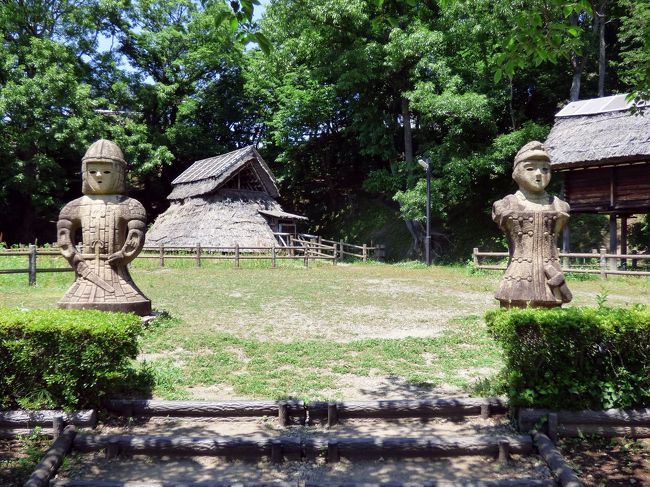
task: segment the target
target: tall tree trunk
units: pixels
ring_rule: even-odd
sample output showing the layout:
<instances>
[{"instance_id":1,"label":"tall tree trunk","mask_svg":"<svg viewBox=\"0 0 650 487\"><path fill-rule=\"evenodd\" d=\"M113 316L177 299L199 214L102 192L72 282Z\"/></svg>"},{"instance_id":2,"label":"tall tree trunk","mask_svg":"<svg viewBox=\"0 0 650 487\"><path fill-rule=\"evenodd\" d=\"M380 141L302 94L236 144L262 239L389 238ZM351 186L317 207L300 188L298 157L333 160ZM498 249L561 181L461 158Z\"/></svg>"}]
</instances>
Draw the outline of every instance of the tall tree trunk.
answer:
<instances>
[{"instance_id":1,"label":"tall tree trunk","mask_svg":"<svg viewBox=\"0 0 650 487\"><path fill-rule=\"evenodd\" d=\"M401 108L403 125L404 145L404 156L409 172L412 170L414 160L411 121L410 102L406 97L401 97ZM412 258L420 257L422 253L421 245L423 241L424 232L422 226L417 220L404 220L412 238L411 247L408 253Z\"/></svg>"},{"instance_id":2,"label":"tall tree trunk","mask_svg":"<svg viewBox=\"0 0 650 487\"><path fill-rule=\"evenodd\" d=\"M586 61L586 56L580 56L574 52L571 57L571 63L573 70L573 77L570 92L570 100L571 102L579 100L581 84L581 79ZM578 25L578 14L575 13L571 15L570 21L572 26L577 27Z\"/></svg>"},{"instance_id":3,"label":"tall tree trunk","mask_svg":"<svg viewBox=\"0 0 650 487\"><path fill-rule=\"evenodd\" d=\"M404 154L406 163L410 166L413 162L413 150L412 135L411 122L410 101L406 97L402 97L401 104L403 124L404 138Z\"/></svg>"},{"instance_id":4,"label":"tall tree trunk","mask_svg":"<svg viewBox=\"0 0 650 487\"><path fill-rule=\"evenodd\" d=\"M598 5L594 14L594 24L598 23L598 33L599 37L598 41L599 49L599 57L598 64L599 68L598 89L598 97L605 97L606 66L607 62L606 55L605 29L606 23L606 12L607 0L601 0Z\"/></svg>"}]
</instances>

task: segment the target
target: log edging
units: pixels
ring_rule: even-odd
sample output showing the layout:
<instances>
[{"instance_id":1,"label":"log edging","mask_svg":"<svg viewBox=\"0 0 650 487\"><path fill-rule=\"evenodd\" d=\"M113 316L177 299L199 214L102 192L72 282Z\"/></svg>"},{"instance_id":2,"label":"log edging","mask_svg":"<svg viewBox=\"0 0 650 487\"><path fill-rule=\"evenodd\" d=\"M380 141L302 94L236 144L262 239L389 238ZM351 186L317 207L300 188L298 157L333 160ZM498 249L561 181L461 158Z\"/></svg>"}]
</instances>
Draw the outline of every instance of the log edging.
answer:
<instances>
[{"instance_id":1,"label":"log edging","mask_svg":"<svg viewBox=\"0 0 650 487\"><path fill-rule=\"evenodd\" d=\"M479 415L484 418L494 414L505 414L508 410L507 401L501 398L469 398L426 400L343 401L335 402L312 402L307 404L302 401L176 401L116 399L108 401L106 406L109 411L126 416L215 417L248 417L277 416L282 425L297 421L301 423L327 420L328 425L332 426L341 420L365 418L384 419L450 417Z\"/></svg>"},{"instance_id":2,"label":"log edging","mask_svg":"<svg viewBox=\"0 0 650 487\"><path fill-rule=\"evenodd\" d=\"M67 412L60 410L22 410L0 411L0 427L5 428L32 428L36 426L51 426L53 422L59 418L66 424L73 424L79 427L87 427L94 428L97 423L97 413L94 409L71 412Z\"/></svg>"},{"instance_id":3,"label":"log edging","mask_svg":"<svg viewBox=\"0 0 650 487\"><path fill-rule=\"evenodd\" d=\"M599 411L586 410L578 411L520 408L517 415L520 432L525 433L540 427L539 423L545 419L544 428L552 440L558 436L576 437L587 434L592 434L611 437L616 436L628 436L634 438L650 438L650 408L628 410L614 409Z\"/></svg>"},{"instance_id":4,"label":"log edging","mask_svg":"<svg viewBox=\"0 0 650 487\"><path fill-rule=\"evenodd\" d=\"M24 485L24 487L46 487L49 483L50 479L56 474L61 465L66 454L71 450L72 444L76 435L76 427L73 425L68 425L50 447L46 452L40 463L36 467L30 477Z\"/></svg>"},{"instance_id":5,"label":"log edging","mask_svg":"<svg viewBox=\"0 0 650 487\"><path fill-rule=\"evenodd\" d=\"M189 437L185 436L125 435L96 435L78 434L74 440L73 449L85 453L103 450L110 451L111 456L119 454L129 455L138 454L161 455L194 455L221 456L231 458L254 458L267 457L275 461L326 458L328 462L337 462L342 457L350 459L381 457L416 457L491 456L497 459L502 453L503 443L508 442L508 453L529 454L534 451L532 438L528 435L510 436L503 435L485 436L472 439L460 436L404 437L377 438L373 437L332 437L300 438L292 436L273 437L259 436L234 437L230 436Z\"/></svg>"},{"instance_id":6,"label":"log edging","mask_svg":"<svg viewBox=\"0 0 650 487\"><path fill-rule=\"evenodd\" d=\"M231 482L201 482L197 483L175 482L134 482L83 480L54 480L50 482L50 487L300 487L300 482L269 482L265 483ZM556 487L556 482L552 480L528 479L516 479L514 480L496 480L490 481L480 480L446 481L431 481L423 483L389 483L390 487ZM389 484L373 483L333 482L316 482L310 481L305 483L305 487L385 487Z\"/></svg>"},{"instance_id":7,"label":"log edging","mask_svg":"<svg viewBox=\"0 0 650 487\"><path fill-rule=\"evenodd\" d=\"M568 465L559 451L547 435L536 431L533 435L534 443L543 459L547 462L548 467L558 480L562 487L585 487L579 479L572 468Z\"/></svg>"}]
</instances>

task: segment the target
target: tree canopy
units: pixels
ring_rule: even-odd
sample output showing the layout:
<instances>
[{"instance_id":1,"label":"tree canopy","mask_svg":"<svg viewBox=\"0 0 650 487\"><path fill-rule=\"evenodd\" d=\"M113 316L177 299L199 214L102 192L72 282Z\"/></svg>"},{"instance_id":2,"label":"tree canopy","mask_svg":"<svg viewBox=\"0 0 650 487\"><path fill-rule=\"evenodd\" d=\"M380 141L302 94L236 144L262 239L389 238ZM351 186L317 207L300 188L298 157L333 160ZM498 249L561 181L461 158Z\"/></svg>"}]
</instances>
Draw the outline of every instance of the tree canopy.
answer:
<instances>
[{"instance_id":1,"label":"tree canopy","mask_svg":"<svg viewBox=\"0 0 650 487\"><path fill-rule=\"evenodd\" d=\"M0 238L10 243L54 240L53 222L62 203L80 192L80 159L90 142L101 137L113 139L122 147L130 164L131 191L145 204L151 219L164 210L171 180L195 160L255 143L277 174L286 208L310 216L310 230L327 236L390 241L397 256L420 252L424 211L424 174L415 160L430 157L433 170L433 210L436 250L441 257L463 258L471 247L498 243L500 238L489 217L490 203L511 189L509 169L513 155L527 140L545 138L557 109L569 100L622 92L648 97L650 81L650 1L634 0L271 0L259 22L253 15L259 0L48 0L0 1L0 24L3 30L0 70Z\"/></svg>"}]
</instances>

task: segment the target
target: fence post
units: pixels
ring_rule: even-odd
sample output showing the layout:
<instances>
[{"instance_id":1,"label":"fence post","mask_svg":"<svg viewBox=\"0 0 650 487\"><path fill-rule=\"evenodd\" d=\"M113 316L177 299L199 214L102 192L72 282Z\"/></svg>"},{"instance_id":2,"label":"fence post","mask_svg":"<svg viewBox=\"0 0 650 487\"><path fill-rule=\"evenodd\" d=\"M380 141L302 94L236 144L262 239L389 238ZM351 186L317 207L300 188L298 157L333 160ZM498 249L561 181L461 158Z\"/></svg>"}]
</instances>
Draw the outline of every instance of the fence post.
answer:
<instances>
[{"instance_id":1,"label":"fence post","mask_svg":"<svg viewBox=\"0 0 650 487\"><path fill-rule=\"evenodd\" d=\"M344 261L344 244L343 240L340 240L339 243L339 252L341 262L343 259Z\"/></svg>"},{"instance_id":2,"label":"fence post","mask_svg":"<svg viewBox=\"0 0 650 487\"><path fill-rule=\"evenodd\" d=\"M636 259L632 259L632 270L635 271L637 270L638 266L638 260ZM636 250L632 250L632 254L635 255L637 254L637 250L635 249Z\"/></svg>"},{"instance_id":3,"label":"fence post","mask_svg":"<svg viewBox=\"0 0 650 487\"><path fill-rule=\"evenodd\" d=\"M196 245L196 267L201 267L201 245L202 244L198 243Z\"/></svg>"},{"instance_id":4,"label":"fence post","mask_svg":"<svg viewBox=\"0 0 650 487\"><path fill-rule=\"evenodd\" d=\"M275 268L276 268L276 247L275 242L272 247L272 267Z\"/></svg>"},{"instance_id":5,"label":"fence post","mask_svg":"<svg viewBox=\"0 0 650 487\"><path fill-rule=\"evenodd\" d=\"M36 250L36 246L29 244L29 272L28 281L30 286L36 285L36 261L37 255Z\"/></svg>"},{"instance_id":6,"label":"fence post","mask_svg":"<svg viewBox=\"0 0 650 487\"><path fill-rule=\"evenodd\" d=\"M235 268L240 268L240 251L239 244L236 244L235 247Z\"/></svg>"},{"instance_id":7,"label":"fence post","mask_svg":"<svg viewBox=\"0 0 650 487\"><path fill-rule=\"evenodd\" d=\"M293 235L289 235L288 238L289 250L289 254L292 258L294 255L294 248Z\"/></svg>"},{"instance_id":8,"label":"fence post","mask_svg":"<svg viewBox=\"0 0 650 487\"><path fill-rule=\"evenodd\" d=\"M607 260L605 257L606 250L603 246L600 249L600 275L601 277L606 279L607 277L606 271L607 269Z\"/></svg>"},{"instance_id":9,"label":"fence post","mask_svg":"<svg viewBox=\"0 0 650 487\"><path fill-rule=\"evenodd\" d=\"M159 263L160 267L164 267L165 265L164 245L162 242L159 246Z\"/></svg>"},{"instance_id":10,"label":"fence post","mask_svg":"<svg viewBox=\"0 0 650 487\"><path fill-rule=\"evenodd\" d=\"M363 262L367 262L367 246L364 242L363 246L362 253Z\"/></svg>"},{"instance_id":11,"label":"fence post","mask_svg":"<svg viewBox=\"0 0 650 487\"><path fill-rule=\"evenodd\" d=\"M479 249L477 248L473 248L472 258L473 260L473 264L475 269L478 269L479 265L479 259L477 253L478 255Z\"/></svg>"},{"instance_id":12,"label":"fence post","mask_svg":"<svg viewBox=\"0 0 650 487\"><path fill-rule=\"evenodd\" d=\"M305 267L309 267L309 250L310 248L308 243L307 245L304 249L304 265Z\"/></svg>"}]
</instances>

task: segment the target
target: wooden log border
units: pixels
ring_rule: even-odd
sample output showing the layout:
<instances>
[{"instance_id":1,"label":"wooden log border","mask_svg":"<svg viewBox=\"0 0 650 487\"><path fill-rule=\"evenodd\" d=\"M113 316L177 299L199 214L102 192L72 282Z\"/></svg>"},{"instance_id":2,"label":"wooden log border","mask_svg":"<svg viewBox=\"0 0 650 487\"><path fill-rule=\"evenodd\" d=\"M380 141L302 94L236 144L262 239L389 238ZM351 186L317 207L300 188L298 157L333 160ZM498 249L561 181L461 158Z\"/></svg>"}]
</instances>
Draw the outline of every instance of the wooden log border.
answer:
<instances>
[{"instance_id":1,"label":"wooden log border","mask_svg":"<svg viewBox=\"0 0 650 487\"><path fill-rule=\"evenodd\" d=\"M470 439L458 436L442 437L401 437L379 438L374 437L332 438L263 437L258 436L238 437L213 436L205 437L137 435L92 435L78 434L74 440L73 447L76 451L87 453L103 450L110 451L112 456L119 454L128 455L140 454L161 455L219 456L234 459L254 459L266 457L274 461L325 458L331 463L339 461L341 457L352 459L388 457L394 458L417 457L433 458L463 456L487 456L499 458L505 441L508 445L508 453L529 454L534 451L532 438L528 435L512 436L493 436Z\"/></svg>"},{"instance_id":2,"label":"wooden log border","mask_svg":"<svg viewBox=\"0 0 650 487\"><path fill-rule=\"evenodd\" d=\"M258 483L236 482L207 482L203 483L169 482L133 482L85 480L54 480L50 482L50 487L300 487L299 482L278 482ZM503 480L485 481L481 480L449 481L433 481L420 484L412 483L404 484L391 482L389 487L529 487L556 487L556 482L552 480L528 479L516 479L512 480ZM311 481L305 482L305 487L385 487L389 484L372 483L332 482L322 482L318 483Z\"/></svg>"},{"instance_id":3,"label":"wooden log border","mask_svg":"<svg viewBox=\"0 0 650 487\"><path fill-rule=\"evenodd\" d=\"M539 453L544 459L551 471L559 481L561 487L584 487L582 483L573 470L568 465L549 437L542 433L537 432L533 434L534 441Z\"/></svg>"},{"instance_id":4,"label":"wooden log border","mask_svg":"<svg viewBox=\"0 0 650 487\"><path fill-rule=\"evenodd\" d=\"M79 427L87 427L94 428L97 423L97 412L94 410L83 410L69 413L61 410L40 410L34 411L17 410L13 411L0 411L0 428L32 428L36 426L47 427L51 427L53 422L59 418L66 424L73 424Z\"/></svg>"},{"instance_id":5,"label":"wooden log border","mask_svg":"<svg viewBox=\"0 0 650 487\"><path fill-rule=\"evenodd\" d=\"M502 480L486 481L482 480L446 481L433 481L420 484L412 483L405 484L397 483L361 483L343 482L339 483L331 482L322 482L318 483L311 481L305 482L305 487L385 487L389 485L393 487L556 487L556 482L552 480L528 479L516 479L512 480ZM197 483L175 482L129 482L85 480L54 480L50 482L50 487L300 487L299 482L278 482L258 483L236 482Z\"/></svg>"},{"instance_id":6,"label":"wooden log border","mask_svg":"<svg viewBox=\"0 0 650 487\"><path fill-rule=\"evenodd\" d=\"M359 401L331 402L313 402L307 405L309 421L326 420L329 427L341 420L369 418L384 419L413 418L452 417L467 416L479 416L486 418L494 414L505 414L508 410L507 402L500 398L464 398L460 399L412 400Z\"/></svg>"},{"instance_id":7,"label":"wooden log border","mask_svg":"<svg viewBox=\"0 0 650 487\"><path fill-rule=\"evenodd\" d=\"M64 457L70 450L76 435L76 427L73 425L68 425L54 442L46 452L42 460L37 466L23 487L44 487L48 486L50 480L57 472L63 462Z\"/></svg>"},{"instance_id":8,"label":"wooden log border","mask_svg":"<svg viewBox=\"0 0 650 487\"><path fill-rule=\"evenodd\" d=\"M307 412L304 401L174 401L152 400L109 400L106 406L109 411L128 417L135 416L200 417L254 417L273 416L277 417L280 424L284 425L294 423L305 424Z\"/></svg>"},{"instance_id":9,"label":"wooden log border","mask_svg":"<svg viewBox=\"0 0 650 487\"><path fill-rule=\"evenodd\" d=\"M545 420L543 427L547 429L550 437L563 436L574 437L586 434L591 434L610 437L621 436L627 436L635 438L650 438L650 408L631 410L612 409L601 411L575 411L520 408L517 415L520 432L528 432L539 427L540 423Z\"/></svg>"}]
</instances>

